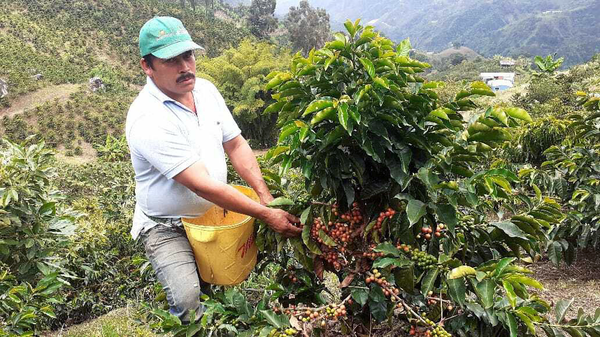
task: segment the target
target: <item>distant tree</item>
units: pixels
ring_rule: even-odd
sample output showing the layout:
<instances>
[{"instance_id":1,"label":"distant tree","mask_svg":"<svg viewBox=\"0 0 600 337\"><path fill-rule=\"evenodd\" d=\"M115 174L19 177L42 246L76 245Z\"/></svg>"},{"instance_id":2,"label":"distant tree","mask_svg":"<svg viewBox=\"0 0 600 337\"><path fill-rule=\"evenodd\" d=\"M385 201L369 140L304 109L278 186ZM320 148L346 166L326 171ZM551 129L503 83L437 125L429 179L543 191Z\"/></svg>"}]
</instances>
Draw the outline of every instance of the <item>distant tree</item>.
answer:
<instances>
[{"instance_id":1,"label":"distant tree","mask_svg":"<svg viewBox=\"0 0 600 337\"><path fill-rule=\"evenodd\" d=\"M196 0L188 0L190 3L192 7L193 11L195 11L196 5ZM180 0L180 2L182 9L185 9L186 0Z\"/></svg>"},{"instance_id":2,"label":"distant tree","mask_svg":"<svg viewBox=\"0 0 600 337\"><path fill-rule=\"evenodd\" d=\"M269 35L277 26L277 20L274 16L276 5L276 0L251 0L249 22L252 34L261 39L267 39Z\"/></svg>"},{"instance_id":3,"label":"distant tree","mask_svg":"<svg viewBox=\"0 0 600 337\"><path fill-rule=\"evenodd\" d=\"M460 48L462 45L462 43L458 41L454 41L453 43L452 41L452 46L456 49L460 49Z\"/></svg>"},{"instance_id":4,"label":"distant tree","mask_svg":"<svg viewBox=\"0 0 600 337\"><path fill-rule=\"evenodd\" d=\"M561 66L564 60L564 56L557 59L555 59L556 55L556 53L553 55L549 55L545 58L538 56L535 57L534 61L538 68L544 73L551 74Z\"/></svg>"},{"instance_id":5,"label":"distant tree","mask_svg":"<svg viewBox=\"0 0 600 337\"><path fill-rule=\"evenodd\" d=\"M455 66L461 63L465 60L467 59L466 56L460 53L455 53L448 57L450 64L453 64L451 65Z\"/></svg>"},{"instance_id":6,"label":"distant tree","mask_svg":"<svg viewBox=\"0 0 600 337\"><path fill-rule=\"evenodd\" d=\"M312 48L319 48L323 46L330 36L330 29L329 16L324 9L316 8L312 8L309 4L307 0L301 0L298 7L292 6L285 20L285 24L288 30L293 47L296 51L301 50L306 54Z\"/></svg>"},{"instance_id":7,"label":"distant tree","mask_svg":"<svg viewBox=\"0 0 600 337\"><path fill-rule=\"evenodd\" d=\"M291 57L288 50L280 50L275 46L263 41L259 42L247 38L236 48L225 50L219 57L198 59L197 66L197 77L208 79L216 85L223 96L236 121L247 139L252 139L254 143L260 147L268 147L274 145L277 138L278 129L275 125L277 120L277 113L265 111L266 105L271 103L270 92L265 91L264 88L268 82L267 75L276 70L283 70L289 63Z\"/></svg>"}]
</instances>

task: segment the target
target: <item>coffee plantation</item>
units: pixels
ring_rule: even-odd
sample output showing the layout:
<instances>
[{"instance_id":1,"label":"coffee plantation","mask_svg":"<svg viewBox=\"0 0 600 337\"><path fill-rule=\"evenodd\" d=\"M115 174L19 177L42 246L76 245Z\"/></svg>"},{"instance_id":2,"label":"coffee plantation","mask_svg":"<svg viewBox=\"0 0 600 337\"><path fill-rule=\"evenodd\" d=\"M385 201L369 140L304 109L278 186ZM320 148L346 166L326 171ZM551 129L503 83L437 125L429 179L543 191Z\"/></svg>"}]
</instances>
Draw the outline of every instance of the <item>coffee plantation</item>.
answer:
<instances>
[{"instance_id":1,"label":"coffee plantation","mask_svg":"<svg viewBox=\"0 0 600 337\"><path fill-rule=\"evenodd\" d=\"M343 335L436 336L600 336L600 309L569 310L579 304L568 298L550 302L544 299L543 288L528 264L547 256L554 264L573 263L583 248L595 255L600 247L598 116L599 57L563 72L556 71L558 57L522 61L523 90L504 101L474 76L473 68L495 63L493 59L465 61L435 75L428 63L415 59L409 39L396 44L372 28L351 20L320 49L297 55L270 42L286 40L278 35L269 42L253 40L240 18L247 14L218 3L213 17L207 16L203 4L152 0L75 2L37 1L0 1L7 10L0 13L0 78L8 78L11 92L1 103L10 106L31 92L61 84L78 83L81 87L73 94L23 109L2 119L0 154L0 336L53 334L121 307L134 307L135 329L179 336L325 336ZM301 218L302 235L287 240L260 222L256 227L259 260L248 281L233 287L210 286L202 300L206 310L200 321L186 325L169 313L165 296L140 245L130 238L135 184L123 132L125 112L143 82L134 41L140 25L152 14L179 15L198 42L208 48L208 55L197 55L199 75L215 81L243 131L256 144L274 146L259 160L268 186L277 197L269 206L285 209ZM98 75L106 85L104 90L90 93L86 80ZM242 183L230 165L229 182ZM86 163L73 163L83 155L93 158ZM42 79L30 77L44 68Z\"/></svg>"}]
</instances>

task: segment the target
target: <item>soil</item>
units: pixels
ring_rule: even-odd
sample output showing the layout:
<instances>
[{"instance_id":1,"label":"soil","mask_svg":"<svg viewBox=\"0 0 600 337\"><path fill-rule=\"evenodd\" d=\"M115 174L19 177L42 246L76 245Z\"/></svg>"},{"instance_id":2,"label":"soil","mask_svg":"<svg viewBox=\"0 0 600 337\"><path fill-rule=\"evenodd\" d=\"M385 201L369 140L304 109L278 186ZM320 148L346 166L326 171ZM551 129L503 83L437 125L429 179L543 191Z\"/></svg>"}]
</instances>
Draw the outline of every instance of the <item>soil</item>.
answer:
<instances>
[{"instance_id":1,"label":"soil","mask_svg":"<svg viewBox=\"0 0 600 337\"><path fill-rule=\"evenodd\" d=\"M567 318L575 318L579 309L582 308L586 314L593 314L597 308L600 308L600 251L583 251L578 253L576 261L572 265L568 266L563 263L558 267L548 260L543 260L527 267L534 272L533 276L543 284L545 288L543 291L538 291L539 296L553 306L558 300L575 298L575 299L570 309L567 314Z\"/></svg>"}]
</instances>

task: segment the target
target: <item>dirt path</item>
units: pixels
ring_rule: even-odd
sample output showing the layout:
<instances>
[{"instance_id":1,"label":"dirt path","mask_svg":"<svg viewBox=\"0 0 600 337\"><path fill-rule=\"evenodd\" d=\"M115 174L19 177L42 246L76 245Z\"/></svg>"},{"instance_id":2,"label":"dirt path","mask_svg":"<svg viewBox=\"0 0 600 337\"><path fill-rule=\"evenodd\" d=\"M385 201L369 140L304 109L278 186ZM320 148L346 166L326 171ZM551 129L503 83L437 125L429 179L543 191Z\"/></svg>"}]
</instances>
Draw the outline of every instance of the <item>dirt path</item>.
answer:
<instances>
[{"instance_id":1,"label":"dirt path","mask_svg":"<svg viewBox=\"0 0 600 337\"><path fill-rule=\"evenodd\" d=\"M76 92L80 88L81 84L63 84L61 85L49 86L28 94L20 96L11 102L10 108L0 109L0 117L7 116L11 117L22 112L27 109L31 109L44 103L51 100L58 99L62 101L68 99L71 94Z\"/></svg>"},{"instance_id":2,"label":"dirt path","mask_svg":"<svg viewBox=\"0 0 600 337\"><path fill-rule=\"evenodd\" d=\"M560 299L567 299L575 298L573 304L568 312L567 317L572 318L576 317L578 308L582 308L588 314L593 314L596 308L600 308L600 252L588 251L579 253L576 261L570 266L561 265L560 267L556 267L548 260L541 261L528 267L534 272L534 277L543 283L545 289L539 293L540 297L554 305Z\"/></svg>"}]
</instances>

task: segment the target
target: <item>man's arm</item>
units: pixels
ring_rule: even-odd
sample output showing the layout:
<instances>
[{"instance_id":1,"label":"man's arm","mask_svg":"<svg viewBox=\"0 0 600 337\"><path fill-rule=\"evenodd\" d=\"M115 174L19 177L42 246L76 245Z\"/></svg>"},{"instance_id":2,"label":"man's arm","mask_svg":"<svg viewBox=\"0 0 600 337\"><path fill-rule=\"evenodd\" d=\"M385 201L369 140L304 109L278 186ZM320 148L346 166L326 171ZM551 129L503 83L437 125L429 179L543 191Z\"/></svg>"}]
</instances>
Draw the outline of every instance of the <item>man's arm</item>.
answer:
<instances>
[{"instance_id":1,"label":"man's arm","mask_svg":"<svg viewBox=\"0 0 600 337\"><path fill-rule=\"evenodd\" d=\"M223 147L229 158L234 168L244 181L245 181L255 190L259 197L262 204L265 205L274 199L273 198L264 180L255 156L247 142L240 134L238 136L223 144Z\"/></svg>"},{"instance_id":2,"label":"man's arm","mask_svg":"<svg viewBox=\"0 0 600 337\"><path fill-rule=\"evenodd\" d=\"M292 215L282 210L269 208L257 203L232 187L219 181L215 180L211 177L203 164L198 161L174 177L174 180L185 186L198 195L207 200L226 209L251 216L265 221L273 230L285 236L294 236L300 233L301 229L294 226L291 222L298 222L298 219Z\"/></svg>"}]
</instances>

